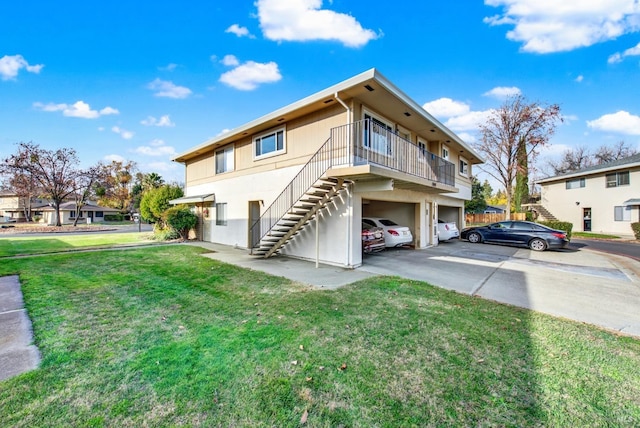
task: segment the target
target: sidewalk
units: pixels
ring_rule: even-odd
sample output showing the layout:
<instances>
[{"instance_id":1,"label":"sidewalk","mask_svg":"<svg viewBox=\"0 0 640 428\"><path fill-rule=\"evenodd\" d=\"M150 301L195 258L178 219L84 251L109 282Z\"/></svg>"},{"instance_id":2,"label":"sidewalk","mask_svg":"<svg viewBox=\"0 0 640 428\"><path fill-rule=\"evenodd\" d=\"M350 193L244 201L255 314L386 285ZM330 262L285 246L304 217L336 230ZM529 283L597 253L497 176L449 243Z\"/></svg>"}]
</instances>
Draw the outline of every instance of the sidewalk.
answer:
<instances>
[{"instance_id":1,"label":"sidewalk","mask_svg":"<svg viewBox=\"0 0 640 428\"><path fill-rule=\"evenodd\" d=\"M0 381L33 369L37 367L40 361L40 355L36 346L32 344L33 340L31 322L25 310L18 276L10 276L0 277Z\"/></svg>"}]
</instances>

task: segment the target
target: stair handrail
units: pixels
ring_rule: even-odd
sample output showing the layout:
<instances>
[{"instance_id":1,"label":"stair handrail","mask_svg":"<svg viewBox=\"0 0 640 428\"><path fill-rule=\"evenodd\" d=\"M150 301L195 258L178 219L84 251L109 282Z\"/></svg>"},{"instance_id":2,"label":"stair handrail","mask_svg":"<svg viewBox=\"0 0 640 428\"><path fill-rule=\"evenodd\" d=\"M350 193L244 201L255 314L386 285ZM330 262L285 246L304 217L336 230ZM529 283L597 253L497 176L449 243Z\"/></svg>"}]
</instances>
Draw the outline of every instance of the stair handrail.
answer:
<instances>
[{"instance_id":1,"label":"stair handrail","mask_svg":"<svg viewBox=\"0 0 640 428\"><path fill-rule=\"evenodd\" d=\"M297 174L268 208L264 212L259 219L254 222L249 231L251 239L251 249L255 248L258 244L270 231L275 225L295 204L322 176L332 165L334 148L333 138L329 137ZM258 238L255 231L255 227L259 227L260 233Z\"/></svg>"}]
</instances>

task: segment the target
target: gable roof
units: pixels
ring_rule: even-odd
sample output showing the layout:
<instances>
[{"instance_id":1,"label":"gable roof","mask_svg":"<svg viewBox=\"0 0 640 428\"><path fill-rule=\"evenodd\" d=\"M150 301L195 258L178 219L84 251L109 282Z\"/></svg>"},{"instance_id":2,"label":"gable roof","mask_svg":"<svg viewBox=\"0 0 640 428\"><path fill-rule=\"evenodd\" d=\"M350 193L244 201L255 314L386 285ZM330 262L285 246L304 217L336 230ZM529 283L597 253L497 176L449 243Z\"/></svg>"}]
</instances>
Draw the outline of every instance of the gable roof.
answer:
<instances>
[{"instance_id":1,"label":"gable roof","mask_svg":"<svg viewBox=\"0 0 640 428\"><path fill-rule=\"evenodd\" d=\"M640 166L640 153L635 155L603 164L587 167L580 170L545 178L537 181L537 183L546 183L570 178L579 177L614 171L622 169L626 169L633 167Z\"/></svg>"},{"instance_id":2,"label":"gable roof","mask_svg":"<svg viewBox=\"0 0 640 428\"><path fill-rule=\"evenodd\" d=\"M173 160L179 162L184 162L214 148L234 141L241 137L254 134L280 125L284 122L292 120L314 111L318 111L344 99L357 97L367 105L374 107L379 106L382 113L391 120L415 131L429 131L432 136L439 140L457 143L462 149L463 156L472 164L483 163L483 158L454 133L441 123L376 70L373 68L314 94L238 127L222 135L215 137L176 156Z\"/></svg>"}]
</instances>

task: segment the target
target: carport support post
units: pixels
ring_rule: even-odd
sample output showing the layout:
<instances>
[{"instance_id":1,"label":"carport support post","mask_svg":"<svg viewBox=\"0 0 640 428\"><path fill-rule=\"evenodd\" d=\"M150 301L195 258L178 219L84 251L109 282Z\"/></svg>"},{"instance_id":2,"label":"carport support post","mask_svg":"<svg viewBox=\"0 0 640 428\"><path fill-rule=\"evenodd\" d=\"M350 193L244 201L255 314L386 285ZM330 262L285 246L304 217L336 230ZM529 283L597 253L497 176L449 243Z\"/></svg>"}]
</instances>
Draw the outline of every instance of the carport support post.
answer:
<instances>
[{"instance_id":1,"label":"carport support post","mask_svg":"<svg viewBox=\"0 0 640 428\"><path fill-rule=\"evenodd\" d=\"M315 217L316 223L315 240L316 238L316 256L315 267L318 268L319 266L319 216L317 212Z\"/></svg>"}]
</instances>

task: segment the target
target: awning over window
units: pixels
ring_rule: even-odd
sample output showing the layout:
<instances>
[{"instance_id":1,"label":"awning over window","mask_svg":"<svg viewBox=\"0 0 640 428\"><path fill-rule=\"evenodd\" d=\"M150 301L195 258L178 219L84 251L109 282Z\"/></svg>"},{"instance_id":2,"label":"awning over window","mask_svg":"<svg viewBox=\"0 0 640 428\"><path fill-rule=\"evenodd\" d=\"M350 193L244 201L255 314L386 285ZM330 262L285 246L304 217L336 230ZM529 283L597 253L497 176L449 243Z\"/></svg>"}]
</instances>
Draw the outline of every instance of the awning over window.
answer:
<instances>
[{"instance_id":1,"label":"awning over window","mask_svg":"<svg viewBox=\"0 0 640 428\"><path fill-rule=\"evenodd\" d=\"M635 199L630 199L624 202L623 205L626 206L640 206L640 198L633 198Z\"/></svg>"},{"instance_id":2,"label":"awning over window","mask_svg":"<svg viewBox=\"0 0 640 428\"><path fill-rule=\"evenodd\" d=\"M193 204L207 202L213 202L215 199L215 194L202 194L204 195L186 196L169 201L170 205L187 204Z\"/></svg>"}]
</instances>

